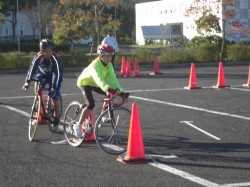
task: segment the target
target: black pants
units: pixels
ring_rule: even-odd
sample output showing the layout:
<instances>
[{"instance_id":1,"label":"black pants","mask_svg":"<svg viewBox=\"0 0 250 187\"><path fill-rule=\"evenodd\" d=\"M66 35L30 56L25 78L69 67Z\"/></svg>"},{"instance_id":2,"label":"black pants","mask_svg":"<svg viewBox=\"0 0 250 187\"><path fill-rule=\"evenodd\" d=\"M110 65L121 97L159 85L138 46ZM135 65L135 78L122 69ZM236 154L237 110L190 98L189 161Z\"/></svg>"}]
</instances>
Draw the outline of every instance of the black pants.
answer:
<instances>
[{"instance_id":1,"label":"black pants","mask_svg":"<svg viewBox=\"0 0 250 187\"><path fill-rule=\"evenodd\" d=\"M102 95L106 95L106 93L100 88L95 87L91 86L83 86L81 89L86 103L84 104L86 104L88 109L93 110L94 106L95 108L95 103L92 92L93 91L97 93Z\"/></svg>"}]
</instances>

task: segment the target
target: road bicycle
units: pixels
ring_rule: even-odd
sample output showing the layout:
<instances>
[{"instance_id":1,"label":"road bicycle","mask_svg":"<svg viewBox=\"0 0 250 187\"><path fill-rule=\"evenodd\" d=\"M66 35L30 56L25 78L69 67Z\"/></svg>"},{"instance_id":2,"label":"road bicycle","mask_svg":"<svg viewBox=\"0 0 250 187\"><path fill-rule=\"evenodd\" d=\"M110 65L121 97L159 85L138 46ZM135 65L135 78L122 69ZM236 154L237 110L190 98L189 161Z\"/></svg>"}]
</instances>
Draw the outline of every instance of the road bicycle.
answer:
<instances>
[{"instance_id":1,"label":"road bicycle","mask_svg":"<svg viewBox=\"0 0 250 187\"><path fill-rule=\"evenodd\" d=\"M44 123L48 124L49 128L51 132L56 133L58 128L54 126L52 122L53 122L54 114L54 108L53 104L52 99L48 94L50 90L50 86L43 80L32 79L31 81L35 82L34 91L35 91L35 95L32 107L31 108L31 112L29 121L28 136L30 141L33 141L35 137L37 130L38 125L40 124L44 124ZM60 115L62 111L62 98L60 94Z\"/></svg>"},{"instance_id":2,"label":"road bicycle","mask_svg":"<svg viewBox=\"0 0 250 187\"><path fill-rule=\"evenodd\" d=\"M102 108L100 114L97 115L95 123L94 122L94 116L92 112L84 121L82 125L82 138L78 139L75 135L73 127L79 120L79 118L83 109L87 105L81 105L78 101L74 101L69 104L65 112L63 125L64 127L64 134L69 144L76 147L82 144L84 140L88 137L92 136L92 133L94 133L96 143L101 149L109 154L113 155L117 155L125 153L127 149L127 145L129 129L131 112L126 108L121 106L129 99L119 94L115 94L108 97L104 98L94 101L97 102L102 103L100 108Z\"/></svg>"}]
</instances>

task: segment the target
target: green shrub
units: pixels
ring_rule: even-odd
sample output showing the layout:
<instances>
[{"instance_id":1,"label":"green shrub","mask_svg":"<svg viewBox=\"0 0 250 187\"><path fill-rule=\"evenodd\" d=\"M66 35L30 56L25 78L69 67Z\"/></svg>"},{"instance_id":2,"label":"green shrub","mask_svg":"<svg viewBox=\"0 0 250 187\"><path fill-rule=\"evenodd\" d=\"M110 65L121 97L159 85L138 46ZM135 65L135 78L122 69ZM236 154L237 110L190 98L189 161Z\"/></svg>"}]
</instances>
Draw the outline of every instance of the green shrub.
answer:
<instances>
[{"instance_id":1,"label":"green shrub","mask_svg":"<svg viewBox=\"0 0 250 187\"><path fill-rule=\"evenodd\" d=\"M140 46L133 47L130 51L121 50L116 54L115 63L116 65L120 65L123 57L130 58L131 63L134 63L136 55L137 56L140 64L153 64L155 55L158 55L158 63L180 63L203 62L210 62L219 60L219 54L220 48L216 45L205 42L200 44L190 45L182 48L166 47L161 47L153 48L151 45L150 48L143 48ZM31 63L32 59L36 52L31 52L27 53L21 52L8 52L0 54L0 69L11 69L15 68L20 69L27 69ZM62 67L86 67L90 63L89 52L89 48L81 48L82 49L72 51L67 53L59 51L58 55L62 63ZM250 60L250 46L242 45L227 45L227 59L223 59L226 61L245 61ZM92 58L97 57L94 52Z\"/></svg>"},{"instance_id":2,"label":"green shrub","mask_svg":"<svg viewBox=\"0 0 250 187\"><path fill-rule=\"evenodd\" d=\"M63 67L73 67L82 66L84 67L88 65L90 61L89 56L88 56L82 52L72 52L70 53L66 53L68 54L61 53L61 54L59 53L58 55L61 61Z\"/></svg>"},{"instance_id":3,"label":"green shrub","mask_svg":"<svg viewBox=\"0 0 250 187\"><path fill-rule=\"evenodd\" d=\"M138 56L136 57L138 57L138 61L141 63L151 63L153 59L153 55L154 55L153 51L149 49L136 49L132 51L132 57Z\"/></svg>"},{"instance_id":4,"label":"green shrub","mask_svg":"<svg viewBox=\"0 0 250 187\"><path fill-rule=\"evenodd\" d=\"M236 44L228 46L227 52L228 60L231 61L249 61L250 59L250 46L243 45L239 45Z\"/></svg>"},{"instance_id":5,"label":"green shrub","mask_svg":"<svg viewBox=\"0 0 250 187\"><path fill-rule=\"evenodd\" d=\"M193 51L195 51L194 56L196 61L203 61L207 62L218 61L219 59L219 50L217 45L216 44L202 43L196 46L193 46L191 48L193 47Z\"/></svg>"},{"instance_id":6,"label":"green shrub","mask_svg":"<svg viewBox=\"0 0 250 187\"><path fill-rule=\"evenodd\" d=\"M9 69L16 68L20 69L24 68L28 68L30 64L32 58L28 57L30 56L25 56L21 53L15 52L11 52L9 53L5 53L0 55L0 68L3 69Z\"/></svg>"},{"instance_id":7,"label":"green shrub","mask_svg":"<svg viewBox=\"0 0 250 187\"><path fill-rule=\"evenodd\" d=\"M164 50L163 50L161 54L160 56L159 54L159 63L185 63L189 62L194 61L194 57L193 50L192 48L168 48Z\"/></svg>"}]
</instances>

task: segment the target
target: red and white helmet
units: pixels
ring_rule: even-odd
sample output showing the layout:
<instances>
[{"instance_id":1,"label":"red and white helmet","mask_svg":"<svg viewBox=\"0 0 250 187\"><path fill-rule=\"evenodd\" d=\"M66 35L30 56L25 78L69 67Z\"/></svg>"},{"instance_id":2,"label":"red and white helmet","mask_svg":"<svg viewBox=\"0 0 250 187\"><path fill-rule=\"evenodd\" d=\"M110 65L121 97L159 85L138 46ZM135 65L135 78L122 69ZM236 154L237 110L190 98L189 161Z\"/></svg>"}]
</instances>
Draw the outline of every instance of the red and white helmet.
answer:
<instances>
[{"instance_id":1,"label":"red and white helmet","mask_svg":"<svg viewBox=\"0 0 250 187\"><path fill-rule=\"evenodd\" d=\"M115 51L112 46L106 44L102 44L98 46L97 50L97 54L106 55L113 55Z\"/></svg>"}]
</instances>

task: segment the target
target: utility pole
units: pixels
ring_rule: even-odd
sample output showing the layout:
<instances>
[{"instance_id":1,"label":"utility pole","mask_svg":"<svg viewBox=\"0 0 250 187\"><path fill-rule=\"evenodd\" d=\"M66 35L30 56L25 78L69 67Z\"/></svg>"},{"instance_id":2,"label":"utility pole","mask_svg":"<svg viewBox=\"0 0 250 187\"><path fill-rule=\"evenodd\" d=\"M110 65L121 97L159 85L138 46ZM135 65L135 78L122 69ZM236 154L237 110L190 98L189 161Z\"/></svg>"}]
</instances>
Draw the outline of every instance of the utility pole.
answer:
<instances>
[{"instance_id":1,"label":"utility pole","mask_svg":"<svg viewBox=\"0 0 250 187\"><path fill-rule=\"evenodd\" d=\"M16 19L17 25L16 23L17 27L17 35L18 49L19 53L20 51L20 41L19 28L20 27L19 24L19 18L18 20L19 16L18 13L19 15L19 1L17 0L17 11L16 15L17 13Z\"/></svg>"}]
</instances>

